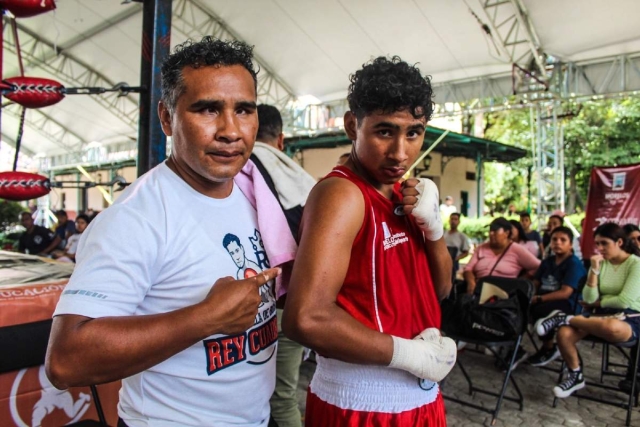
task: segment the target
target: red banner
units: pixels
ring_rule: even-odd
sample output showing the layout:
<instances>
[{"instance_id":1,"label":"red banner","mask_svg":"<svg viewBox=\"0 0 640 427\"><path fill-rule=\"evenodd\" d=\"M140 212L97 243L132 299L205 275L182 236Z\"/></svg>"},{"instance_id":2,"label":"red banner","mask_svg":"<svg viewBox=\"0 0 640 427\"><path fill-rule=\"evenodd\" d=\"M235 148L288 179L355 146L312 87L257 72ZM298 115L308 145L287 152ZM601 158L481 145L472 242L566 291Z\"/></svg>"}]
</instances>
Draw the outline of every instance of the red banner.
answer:
<instances>
[{"instance_id":1,"label":"red banner","mask_svg":"<svg viewBox=\"0 0 640 427\"><path fill-rule=\"evenodd\" d=\"M613 222L623 225L630 223L638 225L640 221L640 164L613 167L594 167L591 173L585 220L581 242L583 258L590 258L595 252L593 233L598 226L607 222Z\"/></svg>"}]
</instances>

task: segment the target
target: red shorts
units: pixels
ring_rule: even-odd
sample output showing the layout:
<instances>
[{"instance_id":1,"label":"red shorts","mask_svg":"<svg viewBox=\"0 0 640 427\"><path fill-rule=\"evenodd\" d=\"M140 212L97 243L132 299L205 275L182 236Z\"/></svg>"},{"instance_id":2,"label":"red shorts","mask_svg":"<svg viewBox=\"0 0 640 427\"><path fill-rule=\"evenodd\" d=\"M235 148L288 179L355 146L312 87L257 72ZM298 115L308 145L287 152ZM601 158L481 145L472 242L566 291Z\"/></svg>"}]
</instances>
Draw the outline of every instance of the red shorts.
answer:
<instances>
[{"instance_id":1,"label":"red shorts","mask_svg":"<svg viewBox=\"0 0 640 427\"><path fill-rule=\"evenodd\" d=\"M323 401L308 389L306 404L305 427L409 427L414 426L427 427L446 427L446 415L442 396L440 392L434 402L415 409L398 413L387 413L359 411L342 409Z\"/></svg>"}]
</instances>

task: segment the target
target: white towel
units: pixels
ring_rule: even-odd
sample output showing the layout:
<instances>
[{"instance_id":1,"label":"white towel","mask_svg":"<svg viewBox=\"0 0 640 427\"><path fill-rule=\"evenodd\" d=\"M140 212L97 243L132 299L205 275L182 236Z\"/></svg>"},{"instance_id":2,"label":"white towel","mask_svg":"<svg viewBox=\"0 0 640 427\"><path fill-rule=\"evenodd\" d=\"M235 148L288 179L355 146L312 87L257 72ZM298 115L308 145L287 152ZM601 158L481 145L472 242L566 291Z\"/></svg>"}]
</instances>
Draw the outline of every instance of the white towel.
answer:
<instances>
[{"instance_id":1,"label":"white towel","mask_svg":"<svg viewBox=\"0 0 640 427\"><path fill-rule=\"evenodd\" d=\"M304 206L310 191L316 183L316 180L310 175L299 165L282 152L275 148L267 144L260 142L256 142L253 151L256 156L269 173L272 179L280 200L282 207L286 210L290 209L296 206Z\"/></svg>"}]
</instances>

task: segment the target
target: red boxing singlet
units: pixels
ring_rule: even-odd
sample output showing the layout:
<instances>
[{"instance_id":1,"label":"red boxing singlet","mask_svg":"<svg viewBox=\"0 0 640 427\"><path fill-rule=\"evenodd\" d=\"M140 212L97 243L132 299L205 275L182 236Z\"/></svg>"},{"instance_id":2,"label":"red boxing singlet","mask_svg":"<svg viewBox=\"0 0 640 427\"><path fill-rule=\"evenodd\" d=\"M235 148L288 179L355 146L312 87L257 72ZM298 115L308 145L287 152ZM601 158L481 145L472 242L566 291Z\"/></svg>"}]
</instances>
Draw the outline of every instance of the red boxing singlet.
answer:
<instances>
[{"instance_id":1,"label":"red boxing singlet","mask_svg":"<svg viewBox=\"0 0 640 427\"><path fill-rule=\"evenodd\" d=\"M408 339L412 339L425 329L431 327L440 328L441 313L428 266L423 234L410 215L396 215L395 208L400 205L401 195L395 190L392 200L387 199L347 168L341 166L335 168L327 177L339 177L347 179L359 187L364 197L365 209L363 224L353 243L350 262L344 283L337 297L338 305L363 324L380 332Z\"/></svg>"},{"instance_id":2,"label":"red boxing singlet","mask_svg":"<svg viewBox=\"0 0 640 427\"><path fill-rule=\"evenodd\" d=\"M440 309L428 267L423 234L410 215L396 214L396 207L400 205L400 193L395 191L390 201L346 167L337 167L327 176L347 179L357 185L364 197L365 207L363 223L354 241L346 277L337 298L338 305L363 324L375 330L410 340L428 327L440 327ZM330 426L334 427L389 426L419 426L440 427L447 426L443 402L437 383L420 379L405 371L384 366L353 364L323 357L318 354L316 371L309 387L305 420L306 427Z\"/></svg>"}]
</instances>

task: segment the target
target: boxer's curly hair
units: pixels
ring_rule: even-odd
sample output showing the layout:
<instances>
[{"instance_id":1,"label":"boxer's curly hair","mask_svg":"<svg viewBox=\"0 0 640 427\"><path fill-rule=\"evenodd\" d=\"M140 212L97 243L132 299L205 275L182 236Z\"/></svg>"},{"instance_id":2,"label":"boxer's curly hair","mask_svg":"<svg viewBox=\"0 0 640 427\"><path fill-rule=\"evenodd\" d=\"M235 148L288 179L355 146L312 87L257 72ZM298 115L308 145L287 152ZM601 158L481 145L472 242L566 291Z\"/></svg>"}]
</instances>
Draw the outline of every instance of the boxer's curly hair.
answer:
<instances>
[{"instance_id":1,"label":"boxer's curly hair","mask_svg":"<svg viewBox=\"0 0 640 427\"><path fill-rule=\"evenodd\" d=\"M350 84L347 98L350 109L359 121L366 115L379 111L386 114L408 109L415 118L425 117L428 122L433 114L434 105L432 100L433 92L429 76L422 76L418 68L403 61L397 55L390 58L380 56L367 63L363 64L363 68L350 76Z\"/></svg>"},{"instance_id":2,"label":"boxer's curly hair","mask_svg":"<svg viewBox=\"0 0 640 427\"><path fill-rule=\"evenodd\" d=\"M257 74L259 70L254 69L253 60L253 47L239 41L225 41L206 36L199 42L194 42L190 40L176 46L174 52L164 62L161 69L162 83L162 101L172 113L175 109L177 100L185 89L182 71L184 67L198 68L202 66L225 66L240 65L249 71L254 81L254 88L257 88Z\"/></svg>"}]
</instances>

